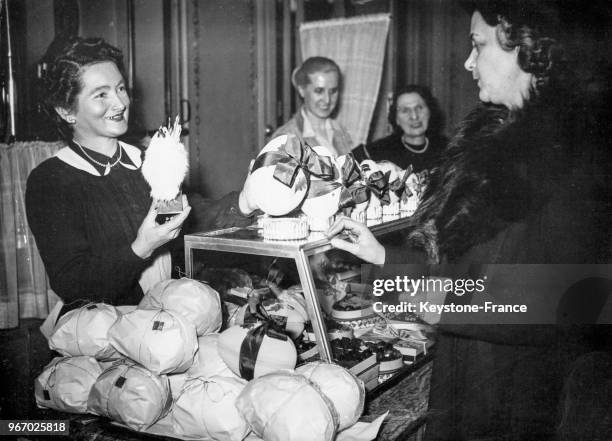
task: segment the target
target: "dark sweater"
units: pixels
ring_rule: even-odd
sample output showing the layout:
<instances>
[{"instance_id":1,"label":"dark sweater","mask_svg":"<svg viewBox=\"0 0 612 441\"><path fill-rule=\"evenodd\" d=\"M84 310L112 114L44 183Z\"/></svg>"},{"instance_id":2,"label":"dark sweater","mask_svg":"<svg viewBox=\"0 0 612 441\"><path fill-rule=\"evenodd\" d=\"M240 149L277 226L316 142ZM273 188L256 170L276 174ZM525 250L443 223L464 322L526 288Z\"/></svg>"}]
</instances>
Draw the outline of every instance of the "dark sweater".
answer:
<instances>
[{"instance_id":1,"label":"dark sweater","mask_svg":"<svg viewBox=\"0 0 612 441\"><path fill-rule=\"evenodd\" d=\"M106 176L94 175L54 157L45 161L32 171L27 181L26 200L27 217L50 280L51 287L67 305L63 312L79 305L84 301L103 302L114 305L138 304L143 295L139 282L140 275L152 260L139 258L130 247L136 237L138 229L150 207L149 187L137 167L114 166ZM198 221L196 229L208 229L221 227L231 224L244 224L251 221L241 215L237 207L237 193L232 193L219 201L194 200L193 212ZM104 172L99 167L95 167L98 172ZM95 152L88 151L93 157Z\"/></svg>"},{"instance_id":2,"label":"dark sweater","mask_svg":"<svg viewBox=\"0 0 612 441\"><path fill-rule=\"evenodd\" d=\"M359 147L353 150L357 160L361 161L368 158L378 162L384 160L391 161L403 169L405 169L412 164L414 172L418 172L426 169L429 170L439 165L440 155L446 145L446 139L429 138L429 147L422 153L416 153L412 152L405 147L401 140L401 135L397 134L393 134L377 140L369 144L365 147Z\"/></svg>"}]
</instances>

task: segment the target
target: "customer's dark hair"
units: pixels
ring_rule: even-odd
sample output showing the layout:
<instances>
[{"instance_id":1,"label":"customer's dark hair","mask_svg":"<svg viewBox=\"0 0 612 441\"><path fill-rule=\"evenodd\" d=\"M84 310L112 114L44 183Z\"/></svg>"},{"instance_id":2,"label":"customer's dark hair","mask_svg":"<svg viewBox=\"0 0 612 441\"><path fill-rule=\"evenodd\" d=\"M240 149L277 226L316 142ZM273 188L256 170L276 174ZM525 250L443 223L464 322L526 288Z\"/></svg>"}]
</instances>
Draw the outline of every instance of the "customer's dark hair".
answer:
<instances>
[{"instance_id":1,"label":"customer's dark hair","mask_svg":"<svg viewBox=\"0 0 612 441\"><path fill-rule=\"evenodd\" d=\"M297 68L294 71L291 78L293 84L296 88L300 86L303 87L310 83L309 75L318 72L337 72L339 83L341 82L341 72L339 67L336 62L328 58L320 56L315 56L307 59Z\"/></svg>"},{"instance_id":2,"label":"customer's dark hair","mask_svg":"<svg viewBox=\"0 0 612 441\"><path fill-rule=\"evenodd\" d=\"M394 93L390 105L388 115L388 120L392 127L395 134L402 134L402 128L396 123L397 109L397 104L398 98L402 95L410 93L417 93L424 101L430 112L430 117L426 134L431 137L437 137L441 135L444 125L444 118L438 102L433 96L429 88L425 86L414 84L410 84L397 89Z\"/></svg>"},{"instance_id":3,"label":"customer's dark hair","mask_svg":"<svg viewBox=\"0 0 612 441\"><path fill-rule=\"evenodd\" d=\"M478 11L488 25L497 27L497 38L502 48L509 51L519 48L518 63L522 70L535 76L535 92L539 93L550 86L554 89L563 85L568 79L567 61L564 48L559 39L560 22L558 9L553 2L542 0L477 0L463 3L470 13Z\"/></svg>"},{"instance_id":4,"label":"customer's dark hair","mask_svg":"<svg viewBox=\"0 0 612 441\"><path fill-rule=\"evenodd\" d=\"M42 60L43 66L43 73L39 86L40 101L47 115L52 119L63 138L70 138L72 134L71 126L58 115L55 109L60 108L74 110L77 95L81 92L82 88L81 76L82 70L85 66L107 61L115 63L121 73L125 78L124 71L123 56L121 51L100 38L69 37L56 39L49 46Z\"/></svg>"}]
</instances>

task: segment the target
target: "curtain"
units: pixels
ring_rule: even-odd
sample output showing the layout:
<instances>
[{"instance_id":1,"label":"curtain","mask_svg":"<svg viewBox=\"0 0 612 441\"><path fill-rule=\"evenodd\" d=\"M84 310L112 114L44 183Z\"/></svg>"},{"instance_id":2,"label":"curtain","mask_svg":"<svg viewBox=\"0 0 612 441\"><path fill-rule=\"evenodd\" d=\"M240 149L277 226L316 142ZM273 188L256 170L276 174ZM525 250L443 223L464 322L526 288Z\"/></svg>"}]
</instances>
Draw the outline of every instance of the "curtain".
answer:
<instances>
[{"instance_id":1,"label":"curtain","mask_svg":"<svg viewBox=\"0 0 612 441\"><path fill-rule=\"evenodd\" d=\"M20 318L44 318L58 299L49 287L43 264L28 226L25 209L25 191L27 178L31 170L44 160L50 157L65 144L61 142L50 143L44 142L17 142L10 145L0 144L0 317L0 329L9 328L18 326Z\"/></svg>"},{"instance_id":2,"label":"curtain","mask_svg":"<svg viewBox=\"0 0 612 441\"><path fill-rule=\"evenodd\" d=\"M339 65L343 75L343 87L337 120L347 129L355 146L366 142L371 121L378 95L382 74L386 41L390 20L388 13L345 19L337 19L305 23L300 26L301 49L303 59L316 55L331 58Z\"/></svg>"}]
</instances>

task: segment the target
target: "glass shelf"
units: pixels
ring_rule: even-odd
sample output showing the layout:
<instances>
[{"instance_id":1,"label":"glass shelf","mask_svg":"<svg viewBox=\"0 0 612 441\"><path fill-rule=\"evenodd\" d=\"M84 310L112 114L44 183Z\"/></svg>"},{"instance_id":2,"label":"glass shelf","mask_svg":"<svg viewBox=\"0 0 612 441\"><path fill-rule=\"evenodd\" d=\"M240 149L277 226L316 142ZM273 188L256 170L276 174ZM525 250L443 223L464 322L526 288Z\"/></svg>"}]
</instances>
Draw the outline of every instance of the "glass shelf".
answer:
<instances>
[{"instance_id":1,"label":"glass shelf","mask_svg":"<svg viewBox=\"0 0 612 441\"><path fill-rule=\"evenodd\" d=\"M309 315L315 335L321 359L327 361L331 361L333 357L316 288L309 261L309 257L319 253L323 253L333 248L325 234L318 232L312 232L305 240L294 240L284 241L264 239L259 229L252 227L241 228L235 227L225 229L199 233L184 236L185 250L185 263L187 277L193 277L194 269L194 250L204 250L256 255L289 258L295 261L306 302ZM410 218L400 218L384 222L369 227L375 236L379 236L405 228L410 223ZM341 233L340 237L349 237Z\"/></svg>"}]
</instances>

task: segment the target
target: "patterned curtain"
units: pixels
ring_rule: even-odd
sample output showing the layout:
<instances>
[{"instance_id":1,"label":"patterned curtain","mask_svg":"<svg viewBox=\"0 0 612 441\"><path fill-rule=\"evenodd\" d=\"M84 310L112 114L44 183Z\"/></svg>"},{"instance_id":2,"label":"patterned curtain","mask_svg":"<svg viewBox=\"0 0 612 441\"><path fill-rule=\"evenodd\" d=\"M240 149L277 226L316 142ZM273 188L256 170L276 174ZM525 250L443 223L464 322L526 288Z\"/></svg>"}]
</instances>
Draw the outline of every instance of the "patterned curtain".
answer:
<instances>
[{"instance_id":1,"label":"patterned curtain","mask_svg":"<svg viewBox=\"0 0 612 441\"><path fill-rule=\"evenodd\" d=\"M343 75L343 87L337 119L350 133L354 146L366 142L371 121L378 95L382 75L386 41L390 20L389 14L378 14L345 19L337 19L305 23L300 26L301 47L303 59L316 55L331 58L339 65Z\"/></svg>"},{"instance_id":2,"label":"patterned curtain","mask_svg":"<svg viewBox=\"0 0 612 441\"><path fill-rule=\"evenodd\" d=\"M50 143L44 142L17 142L9 145L0 144L0 313L0 329L9 328L18 326L20 318L44 318L57 300L57 296L50 290L42 261L27 223L25 208L25 198L26 180L31 170L44 160L50 157L65 144L61 142Z\"/></svg>"}]
</instances>

